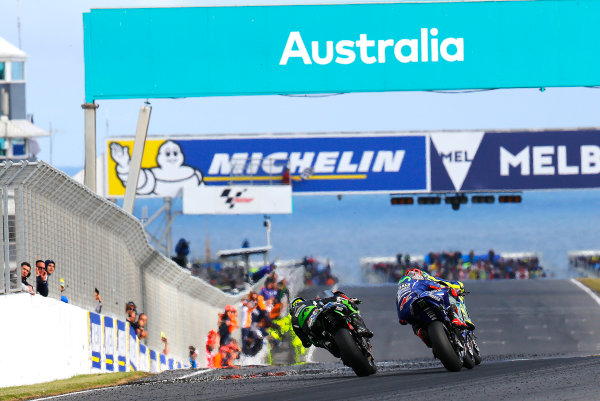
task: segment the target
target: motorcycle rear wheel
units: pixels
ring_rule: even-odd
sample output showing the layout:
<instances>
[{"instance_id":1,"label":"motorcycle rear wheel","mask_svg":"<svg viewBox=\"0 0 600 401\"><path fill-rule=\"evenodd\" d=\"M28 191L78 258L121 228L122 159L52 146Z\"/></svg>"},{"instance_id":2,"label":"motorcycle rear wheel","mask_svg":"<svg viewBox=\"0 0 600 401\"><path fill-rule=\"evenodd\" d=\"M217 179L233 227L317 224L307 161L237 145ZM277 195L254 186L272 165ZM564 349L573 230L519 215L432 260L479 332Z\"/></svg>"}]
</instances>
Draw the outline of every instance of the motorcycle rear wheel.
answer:
<instances>
[{"instance_id":1,"label":"motorcycle rear wheel","mask_svg":"<svg viewBox=\"0 0 600 401\"><path fill-rule=\"evenodd\" d=\"M340 328L335 335L336 344L340 352L342 361L348 366L351 367L357 376L367 376L376 372L376 367L372 358L367 358L357 344L349 330L345 328Z\"/></svg>"},{"instance_id":2,"label":"motorcycle rear wheel","mask_svg":"<svg viewBox=\"0 0 600 401\"><path fill-rule=\"evenodd\" d=\"M449 340L443 323L439 321L434 321L429 325L427 330L432 344L433 353L442 363L447 370L452 371L460 371L463 365L463 361L456 352Z\"/></svg>"}]
</instances>

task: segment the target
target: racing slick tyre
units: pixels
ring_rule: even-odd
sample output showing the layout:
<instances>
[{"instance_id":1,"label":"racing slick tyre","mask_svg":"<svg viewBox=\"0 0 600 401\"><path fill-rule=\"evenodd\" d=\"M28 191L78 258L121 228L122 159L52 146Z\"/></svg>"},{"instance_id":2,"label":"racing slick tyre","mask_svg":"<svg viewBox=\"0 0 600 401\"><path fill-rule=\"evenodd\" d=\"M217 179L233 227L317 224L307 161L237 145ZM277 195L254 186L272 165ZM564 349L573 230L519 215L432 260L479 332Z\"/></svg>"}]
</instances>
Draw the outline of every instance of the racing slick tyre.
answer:
<instances>
[{"instance_id":1,"label":"racing slick tyre","mask_svg":"<svg viewBox=\"0 0 600 401\"><path fill-rule=\"evenodd\" d=\"M428 326L427 330L432 344L433 353L442 363L447 370L452 371L460 371L463 365L463 361L456 352L449 340L443 323L439 321L434 321Z\"/></svg>"},{"instance_id":2,"label":"racing slick tyre","mask_svg":"<svg viewBox=\"0 0 600 401\"><path fill-rule=\"evenodd\" d=\"M376 372L376 367L373 360L364 355L362 351L356 343L349 330L345 328L340 328L335 335L336 344L341 354L341 358L345 365L351 367L357 376L367 376Z\"/></svg>"},{"instance_id":3,"label":"racing slick tyre","mask_svg":"<svg viewBox=\"0 0 600 401\"><path fill-rule=\"evenodd\" d=\"M475 367L476 363L473 357L467 352L465 352L465 354L463 358L463 366L468 369L471 369Z\"/></svg>"},{"instance_id":4,"label":"racing slick tyre","mask_svg":"<svg viewBox=\"0 0 600 401\"><path fill-rule=\"evenodd\" d=\"M482 359L482 358L478 349L474 347L473 354L473 358L476 365L478 365L481 363Z\"/></svg>"}]
</instances>

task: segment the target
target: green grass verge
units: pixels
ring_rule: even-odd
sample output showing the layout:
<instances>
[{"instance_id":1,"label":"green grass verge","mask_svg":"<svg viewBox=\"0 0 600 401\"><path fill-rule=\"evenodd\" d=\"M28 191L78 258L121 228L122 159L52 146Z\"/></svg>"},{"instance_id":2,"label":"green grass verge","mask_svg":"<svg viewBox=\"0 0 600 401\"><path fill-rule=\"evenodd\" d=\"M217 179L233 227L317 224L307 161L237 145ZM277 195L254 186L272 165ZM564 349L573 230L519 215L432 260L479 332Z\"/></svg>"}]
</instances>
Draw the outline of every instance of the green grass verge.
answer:
<instances>
[{"instance_id":1,"label":"green grass verge","mask_svg":"<svg viewBox=\"0 0 600 401\"><path fill-rule=\"evenodd\" d=\"M578 278L577 280L591 289L596 292L600 294L600 278Z\"/></svg>"},{"instance_id":2,"label":"green grass verge","mask_svg":"<svg viewBox=\"0 0 600 401\"><path fill-rule=\"evenodd\" d=\"M31 385L12 387L0 388L0 401L11 400L25 400L33 398L43 397L96 388L108 387L123 384L149 375L149 373L143 372L120 372L115 373L80 375L71 378L44 383Z\"/></svg>"}]
</instances>

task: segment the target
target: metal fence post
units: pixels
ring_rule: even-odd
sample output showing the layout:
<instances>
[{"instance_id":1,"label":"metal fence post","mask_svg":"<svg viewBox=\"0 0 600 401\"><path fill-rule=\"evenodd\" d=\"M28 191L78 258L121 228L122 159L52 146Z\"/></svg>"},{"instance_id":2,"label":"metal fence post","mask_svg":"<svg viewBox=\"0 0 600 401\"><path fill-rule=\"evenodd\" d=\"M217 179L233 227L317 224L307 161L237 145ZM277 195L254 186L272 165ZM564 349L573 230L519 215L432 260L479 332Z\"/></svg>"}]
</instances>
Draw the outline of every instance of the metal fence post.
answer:
<instances>
[{"instance_id":1,"label":"metal fence post","mask_svg":"<svg viewBox=\"0 0 600 401\"><path fill-rule=\"evenodd\" d=\"M10 279L9 246L9 235L8 212L8 186L3 184L2 189L2 206L3 228L3 248L4 270L4 274L5 294L9 294L11 290L10 287Z\"/></svg>"},{"instance_id":2,"label":"metal fence post","mask_svg":"<svg viewBox=\"0 0 600 401\"><path fill-rule=\"evenodd\" d=\"M19 280L21 272L20 269L20 263L26 260L25 251L24 253L25 240L24 225L25 227L24 218L24 197L23 195L24 189L22 184L19 184L15 191L14 206L15 204L15 224L16 246L17 274Z\"/></svg>"}]
</instances>

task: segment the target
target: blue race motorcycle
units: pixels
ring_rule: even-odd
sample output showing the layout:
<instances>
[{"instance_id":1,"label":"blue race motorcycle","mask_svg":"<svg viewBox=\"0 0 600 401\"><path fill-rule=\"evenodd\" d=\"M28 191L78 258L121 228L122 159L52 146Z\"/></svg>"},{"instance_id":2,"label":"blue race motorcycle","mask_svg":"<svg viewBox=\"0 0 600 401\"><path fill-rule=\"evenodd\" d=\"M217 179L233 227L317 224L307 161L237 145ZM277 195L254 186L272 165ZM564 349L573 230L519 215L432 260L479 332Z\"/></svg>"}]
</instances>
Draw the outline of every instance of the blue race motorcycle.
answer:
<instances>
[{"instance_id":1,"label":"blue race motorcycle","mask_svg":"<svg viewBox=\"0 0 600 401\"><path fill-rule=\"evenodd\" d=\"M460 371L463 366L470 369L481 362L481 357L474 333L464 327L455 327L452 323L452 317L456 306L450 303L449 288L439 288L436 283L425 280L409 280L405 282L400 282L396 299L400 324L411 324L416 334L432 349L434 357L440 360L446 369L450 371ZM432 286L436 290L429 290Z\"/></svg>"}]
</instances>

